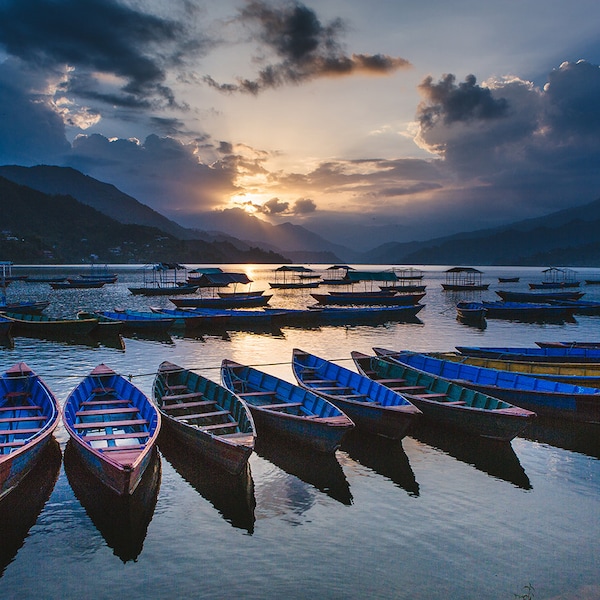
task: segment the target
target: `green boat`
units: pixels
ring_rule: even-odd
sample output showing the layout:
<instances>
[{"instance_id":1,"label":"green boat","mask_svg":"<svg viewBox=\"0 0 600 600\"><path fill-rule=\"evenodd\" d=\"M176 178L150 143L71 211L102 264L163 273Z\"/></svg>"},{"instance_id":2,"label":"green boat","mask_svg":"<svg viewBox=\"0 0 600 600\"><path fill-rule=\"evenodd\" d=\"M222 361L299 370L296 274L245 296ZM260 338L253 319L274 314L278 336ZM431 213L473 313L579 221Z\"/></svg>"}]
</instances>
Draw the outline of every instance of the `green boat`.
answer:
<instances>
[{"instance_id":1,"label":"green boat","mask_svg":"<svg viewBox=\"0 0 600 600\"><path fill-rule=\"evenodd\" d=\"M486 438L508 442L521 433L536 415L535 413L515 406L499 399L410 367L387 361L383 358L352 351L352 357L359 372L364 375L392 389L405 397L421 411L425 418Z\"/></svg>"},{"instance_id":2,"label":"green boat","mask_svg":"<svg viewBox=\"0 0 600 600\"><path fill-rule=\"evenodd\" d=\"M81 319L77 318L73 319L53 318L39 314L23 314L6 312L2 315L11 320L13 324L12 329L12 335L31 335L42 336L46 335L55 336L84 336L89 334L98 324L98 318L93 318Z\"/></svg>"}]
</instances>

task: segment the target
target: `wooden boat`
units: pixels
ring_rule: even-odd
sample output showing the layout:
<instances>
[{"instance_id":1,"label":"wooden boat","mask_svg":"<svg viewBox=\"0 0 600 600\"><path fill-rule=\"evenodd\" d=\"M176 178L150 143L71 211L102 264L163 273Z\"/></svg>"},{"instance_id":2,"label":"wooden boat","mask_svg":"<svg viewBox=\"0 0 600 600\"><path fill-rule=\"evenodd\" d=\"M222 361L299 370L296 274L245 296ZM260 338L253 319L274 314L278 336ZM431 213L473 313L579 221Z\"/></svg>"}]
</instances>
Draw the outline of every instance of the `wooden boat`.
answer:
<instances>
[{"instance_id":1,"label":"wooden boat","mask_svg":"<svg viewBox=\"0 0 600 600\"><path fill-rule=\"evenodd\" d=\"M408 321L415 320L417 314L426 306L418 303L413 305L368 306L324 306L318 305L309 308L314 312L316 311L314 322L319 325L334 324L342 324L353 325L362 323L396 321Z\"/></svg>"},{"instance_id":2,"label":"wooden boat","mask_svg":"<svg viewBox=\"0 0 600 600\"><path fill-rule=\"evenodd\" d=\"M129 381L101 363L71 391L63 407L63 421L75 448L90 471L108 487L120 495L129 495L134 492L152 456L161 423L160 413L145 395Z\"/></svg>"},{"instance_id":3,"label":"wooden boat","mask_svg":"<svg viewBox=\"0 0 600 600\"><path fill-rule=\"evenodd\" d=\"M567 300L579 300L584 294L584 292L576 291L544 292L514 292L502 290L497 290L496 293L503 301L544 303L556 300L558 301Z\"/></svg>"},{"instance_id":4,"label":"wooden boat","mask_svg":"<svg viewBox=\"0 0 600 600\"><path fill-rule=\"evenodd\" d=\"M100 288L104 286L106 282L102 281L86 280L84 279L78 280L68 277L66 281L58 282L50 282L51 288L56 290L69 289L89 289Z\"/></svg>"},{"instance_id":5,"label":"wooden boat","mask_svg":"<svg viewBox=\"0 0 600 600\"><path fill-rule=\"evenodd\" d=\"M66 281L66 276L62 277L58 276L59 277L51 276L29 276L25 281L28 283L60 283Z\"/></svg>"},{"instance_id":6,"label":"wooden boat","mask_svg":"<svg viewBox=\"0 0 600 600\"><path fill-rule=\"evenodd\" d=\"M486 318L503 319L562 319L572 317L576 309L564 303L559 304L524 302L498 301L490 302L485 301L481 303L486 312Z\"/></svg>"},{"instance_id":7,"label":"wooden boat","mask_svg":"<svg viewBox=\"0 0 600 600\"><path fill-rule=\"evenodd\" d=\"M247 291L221 292L217 292L217 295L221 298L235 298L258 297L264 295L264 290L260 290L258 291Z\"/></svg>"},{"instance_id":8,"label":"wooden boat","mask_svg":"<svg viewBox=\"0 0 600 600\"><path fill-rule=\"evenodd\" d=\"M0 500L4 497L20 483L36 464L44 449L51 439L58 422L59 411L56 398L39 376L34 373L26 363L20 362L6 370L0 377Z\"/></svg>"},{"instance_id":9,"label":"wooden boat","mask_svg":"<svg viewBox=\"0 0 600 600\"><path fill-rule=\"evenodd\" d=\"M256 435L253 420L244 403L232 393L216 383L200 375L165 360L159 367L153 385L153 398L163 418L163 423L178 441L186 445L189 449L202 455L228 472L237 475L243 471L254 448Z\"/></svg>"},{"instance_id":10,"label":"wooden boat","mask_svg":"<svg viewBox=\"0 0 600 600\"><path fill-rule=\"evenodd\" d=\"M90 335L94 336L98 335L107 336L113 335L116 336L121 332L122 326L120 321L106 317L95 312L82 310L77 313L77 318L82 320L91 319L96 319L97 322L95 327L90 331Z\"/></svg>"},{"instance_id":11,"label":"wooden boat","mask_svg":"<svg viewBox=\"0 0 600 600\"><path fill-rule=\"evenodd\" d=\"M197 330L206 327L223 326L227 324L229 320L229 316L222 311L216 311L212 314L208 314L201 312L188 309L168 309L157 307L150 307L151 312L166 317L174 319L174 327L182 327L188 331ZM128 311L128 314L137 314L134 312Z\"/></svg>"},{"instance_id":12,"label":"wooden boat","mask_svg":"<svg viewBox=\"0 0 600 600\"><path fill-rule=\"evenodd\" d=\"M436 358L423 354L408 352L399 352L377 348L373 348L377 355L458 383L463 386L483 392L525 409L534 411L539 415L563 418L592 423L600 423L600 389L583 387L506 371L474 366Z\"/></svg>"},{"instance_id":13,"label":"wooden boat","mask_svg":"<svg viewBox=\"0 0 600 600\"><path fill-rule=\"evenodd\" d=\"M557 341L555 342L534 342L537 346L542 348L547 347L561 347L574 348L572 347L581 348L600 348L600 342L596 342L592 341L589 342L585 341Z\"/></svg>"},{"instance_id":14,"label":"wooden boat","mask_svg":"<svg viewBox=\"0 0 600 600\"><path fill-rule=\"evenodd\" d=\"M12 320L3 316L0 312L0 336L5 337L9 335L11 331L12 327Z\"/></svg>"},{"instance_id":15,"label":"wooden boat","mask_svg":"<svg viewBox=\"0 0 600 600\"><path fill-rule=\"evenodd\" d=\"M195 293L198 289L198 285L181 282L173 285L150 285L138 287L128 287L129 291L134 295L154 296L165 295L183 295Z\"/></svg>"},{"instance_id":16,"label":"wooden boat","mask_svg":"<svg viewBox=\"0 0 600 600\"><path fill-rule=\"evenodd\" d=\"M350 270L354 270L354 268L348 265L337 265L337 264L326 268L325 271L329 272L329 276L322 279L321 283L327 285L349 285L352 283L349 279L347 275Z\"/></svg>"},{"instance_id":17,"label":"wooden boat","mask_svg":"<svg viewBox=\"0 0 600 600\"><path fill-rule=\"evenodd\" d=\"M574 362L589 363L600 362L600 349L596 348L580 348L576 347L548 348L533 347L529 348L513 347L477 347L457 346L456 349L461 354L471 356L476 356L514 360L538 362Z\"/></svg>"},{"instance_id":18,"label":"wooden boat","mask_svg":"<svg viewBox=\"0 0 600 600\"><path fill-rule=\"evenodd\" d=\"M478 269L470 267L454 267L445 271L446 281L441 284L444 291L479 291L489 289L489 284L482 283L482 277L483 273Z\"/></svg>"},{"instance_id":19,"label":"wooden boat","mask_svg":"<svg viewBox=\"0 0 600 600\"><path fill-rule=\"evenodd\" d=\"M600 301L588 301L579 299L581 300L552 300L551 303L570 308L573 312L573 314L594 315L600 315Z\"/></svg>"},{"instance_id":20,"label":"wooden boat","mask_svg":"<svg viewBox=\"0 0 600 600\"><path fill-rule=\"evenodd\" d=\"M457 303L456 307L457 313L457 318L470 321L481 321L485 319L487 312L487 310L481 302L472 302L462 301Z\"/></svg>"},{"instance_id":21,"label":"wooden boat","mask_svg":"<svg viewBox=\"0 0 600 600\"><path fill-rule=\"evenodd\" d=\"M600 279L586 279L584 280L587 285L600 285Z\"/></svg>"},{"instance_id":22,"label":"wooden boat","mask_svg":"<svg viewBox=\"0 0 600 600\"><path fill-rule=\"evenodd\" d=\"M397 285L380 285L379 287L381 291L388 292L390 291L402 293L418 293L425 292L427 286L423 284L414 284L403 281Z\"/></svg>"},{"instance_id":23,"label":"wooden boat","mask_svg":"<svg viewBox=\"0 0 600 600\"><path fill-rule=\"evenodd\" d=\"M467 356L454 352L442 352L440 353L427 353L435 358L477 366L518 373L525 375L567 383L578 386L600 388L600 364L590 363L558 363L509 360Z\"/></svg>"},{"instance_id":24,"label":"wooden boat","mask_svg":"<svg viewBox=\"0 0 600 600\"><path fill-rule=\"evenodd\" d=\"M98 325L98 318L87 318L83 319L79 318L71 319L52 318L39 314L21 314L9 312L4 312L3 316L12 322L12 331L14 335L42 335L65 336L83 336L87 335Z\"/></svg>"},{"instance_id":25,"label":"wooden boat","mask_svg":"<svg viewBox=\"0 0 600 600\"><path fill-rule=\"evenodd\" d=\"M331 306L363 305L372 306L397 306L416 305L425 295L425 293L409 294L398 294L394 292L348 292L344 293L310 294L319 304Z\"/></svg>"},{"instance_id":26,"label":"wooden boat","mask_svg":"<svg viewBox=\"0 0 600 600\"><path fill-rule=\"evenodd\" d=\"M300 386L327 399L350 417L358 429L398 440L405 436L414 420L421 412L405 398L392 390L357 373L326 360L298 349L293 349L292 370Z\"/></svg>"},{"instance_id":27,"label":"wooden boat","mask_svg":"<svg viewBox=\"0 0 600 600\"><path fill-rule=\"evenodd\" d=\"M580 282L576 280L576 273L574 270L566 268L550 267L542 272L544 276L543 281L539 283L529 283L529 289L558 289L579 287Z\"/></svg>"},{"instance_id":28,"label":"wooden boat","mask_svg":"<svg viewBox=\"0 0 600 600\"><path fill-rule=\"evenodd\" d=\"M501 283L515 283L520 281L520 277L498 277L498 282Z\"/></svg>"},{"instance_id":29,"label":"wooden boat","mask_svg":"<svg viewBox=\"0 0 600 600\"><path fill-rule=\"evenodd\" d=\"M50 301L24 301L20 302L0 303L0 313L10 312L17 314L40 314L50 305Z\"/></svg>"},{"instance_id":30,"label":"wooden boat","mask_svg":"<svg viewBox=\"0 0 600 600\"><path fill-rule=\"evenodd\" d=\"M175 319L171 317L161 316L148 311L139 311L134 314L124 311L96 311L102 317L119 321L121 324L121 331L126 332L166 332L173 326Z\"/></svg>"},{"instance_id":31,"label":"wooden boat","mask_svg":"<svg viewBox=\"0 0 600 600\"><path fill-rule=\"evenodd\" d=\"M315 288L319 286L321 282L317 281L302 279L300 275L309 275L313 274L313 270L309 268L301 266L294 266L284 265L274 270L276 279L272 282L269 282L269 286L274 289L292 289ZM291 278L287 275L291 272Z\"/></svg>"},{"instance_id":32,"label":"wooden boat","mask_svg":"<svg viewBox=\"0 0 600 600\"><path fill-rule=\"evenodd\" d=\"M223 360L221 370L222 383L248 406L257 425L259 436L263 430L269 430L287 438L293 442L323 452L333 453L340 445L342 439L354 426L353 422L336 406L314 393L256 369L228 360Z\"/></svg>"},{"instance_id":33,"label":"wooden boat","mask_svg":"<svg viewBox=\"0 0 600 600\"><path fill-rule=\"evenodd\" d=\"M528 425L535 413L518 407L494 397L459 385L450 381L410 367L387 361L381 358L369 356L359 352L352 352L352 357L360 373L400 393L419 409L426 418L487 438L508 442L521 433Z\"/></svg>"},{"instance_id":34,"label":"wooden boat","mask_svg":"<svg viewBox=\"0 0 600 600\"><path fill-rule=\"evenodd\" d=\"M237 308L250 308L267 305L273 295L264 294L259 296L227 297L214 297L174 298L170 298L170 301L179 308L218 308L222 309Z\"/></svg>"},{"instance_id":35,"label":"wooden boat","mask_svg":"<svg viewBox=\"0 0 600 600\"><path fill-rule=\"evenodd\" d=\"M254 325L258 326L272 323L274 318L276 318L282 311L278 309L263 310L263 309L252 310L244 309L224 309L199 308L189 311L193 314L203 315L208 319L216 318L226 319L220 323L228 327L234 327L246 325L252 326Z\"/></svg>"}]
</instances>

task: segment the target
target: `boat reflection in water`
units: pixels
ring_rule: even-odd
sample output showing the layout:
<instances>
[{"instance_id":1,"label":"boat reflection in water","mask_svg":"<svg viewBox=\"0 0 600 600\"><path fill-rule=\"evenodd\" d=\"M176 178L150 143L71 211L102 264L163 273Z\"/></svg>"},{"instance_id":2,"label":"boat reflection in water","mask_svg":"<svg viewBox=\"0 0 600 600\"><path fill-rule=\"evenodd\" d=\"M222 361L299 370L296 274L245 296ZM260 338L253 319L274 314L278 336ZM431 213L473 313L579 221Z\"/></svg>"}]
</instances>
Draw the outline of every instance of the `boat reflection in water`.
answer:
<instances>
[{"instance_id":1,"label":"boat reflection in water","mask_svg":"<svg viewBox=\"0 0 600 600\"><path fill-rule=\"evenodd\" d=\"M35 524L53 490L59 475L61 462L61 452L58 442L52 437L40 456L37 464L19 485L12 490L0 503L0 577L22 547L31 527Z\"/></svg>"},{"instance_id":2,"label":"boat reflection in water","mask_svg":"<svg viewBox=\"0 0 600 600\"><path fill-rule=\"evenodd\" d=\"M419 496L419 487L405 451L400 440L394 440L380 436L367 434L352 430L344 439L341 446L341 450L347 453L352 460L370 469L389 480L412 496Z\"/></svg>"},{"instance_id":3,"label":"boat reflection in water","mask_svg":"<svg viewBox=\"0 0 600 600\"><path fill-rule=\"evenodd\" d=\"M319 452L295 445L290 445L290 441L269 431L268 434L258 435L254 451L260 456L287 473L314 487L333 499L345 505L352 505L352 496L349 485L342 468L334 453Z\"/></svg>"},{"instance_id":4,"label":"boat reflection in water","mask_svg":"<svg viewBox=\"0 0 600 600\"><path fill-rule=\"evenodd\" d=\"M563 449L587 455L594 458L600 458L600 445L599 441L600 431L600 423L582 423L570 421L563 419L554 419L547 417L540 417L530 424L521 436L527 439Z\"/></svg>"},{"instance_id":5,"label":"boat reflection in water","mask_svg":"<svg viewBox=\"0 0 600 600\"><path fill-rule=\"evenodd\" d=\"M409 435L418 441L440 450L460 461L470 465L491 476L508 482L520 488L527 490L533 489L531 483L510 443L497 441L476 436L471 436L454 430L450 430L431 422L417 423ZM530 423L525 432L525 436L532 424Z\"/></svg>"},{"instance_id":6,"label":"boat reflection in water","mask_svg":"<svg viewBox=\"0 0 600 600\"><path fill-rule=\"evenodd\" d=\"M70 440L66 446L64 457L64 467L70 486L81 504L106 543L123 562L136 560L142 550L148 527L153 516L161 480L161 466L160 455L155 451L138 486L133 494L128 496L119 496L94 477L82 461Z\"/></svg>"},{"instance_id":7,"label":"boat reflection in water","mask_svg":"<svg viewBox=\"0 0 600 600\"><path fill-rule=\"evenodd\" d=\"M158 443L161 453L183 479L189 483L200 495L213 505L222 517L234 527L245 530L251 534L254 530L255 516L254 511L256 504L254 493L254 485L249 464L238 476L230 474L213 463L207 461L199 454L192 453L188 447L175 440L168 431L164 430L159 435Z\"/></svg>"}]
</instances>

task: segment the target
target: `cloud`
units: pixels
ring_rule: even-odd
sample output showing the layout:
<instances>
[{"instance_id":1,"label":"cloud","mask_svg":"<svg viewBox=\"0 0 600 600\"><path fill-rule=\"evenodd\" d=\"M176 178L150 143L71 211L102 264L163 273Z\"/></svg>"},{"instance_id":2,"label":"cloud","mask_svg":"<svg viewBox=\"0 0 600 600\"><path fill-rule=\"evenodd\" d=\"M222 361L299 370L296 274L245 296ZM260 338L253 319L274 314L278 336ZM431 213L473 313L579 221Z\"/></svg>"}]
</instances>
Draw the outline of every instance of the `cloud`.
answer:
<instances>
[{"instance_id":1,"label":"cloud","mask_svg":"<svg viewBox=\"0 0 600 600\"><path fill-rule=\"evenodd\" d=\"M253 37L274 54L280 61L265 66L255 79L240 79L235 83L219 83L208 75L203 79L209 86L226 93L241 92L257 94L263 90L289 84L296 84L316 78L349 75L360 73L380 75L391 73L399 69L412 66L406 59L382 54L354 54L348 55L344 52L339 38L344 31L344 23L338 18L327 24L322 24L313 10L298 2L287 2L276 6L261 0L250 0L240 12L240 19L253 33Z\"/></svg>"},{"instance_id":2,"label":"cloud","mask_svg":"<svg viewBox=\"0 0 600 600\"><path fill-rule=\"evenodd\" d=\"M47 71L62 72L66 64L71 69L60 90L63 94L125 107L147 107L156 102L162 105L175 105L174 93L166 83L167 69L182 65L184 55L199 53L208 43L206 39L189 31L185 19L167 18L145 12L117 0L5 0L0 5L0 46L10 55ZM170 15L177 15L178 8L182 8L189 20L191 4L186 2L170 3Z\"/></svg>"}]
</instances>

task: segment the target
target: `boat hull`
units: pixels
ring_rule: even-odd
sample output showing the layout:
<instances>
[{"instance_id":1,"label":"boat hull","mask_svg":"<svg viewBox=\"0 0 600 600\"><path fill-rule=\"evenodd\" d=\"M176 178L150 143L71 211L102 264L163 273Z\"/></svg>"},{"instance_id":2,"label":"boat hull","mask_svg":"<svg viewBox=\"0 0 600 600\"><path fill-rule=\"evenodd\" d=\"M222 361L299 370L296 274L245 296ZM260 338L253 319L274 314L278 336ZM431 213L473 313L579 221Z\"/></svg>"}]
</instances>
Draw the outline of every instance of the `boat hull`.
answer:
<instances>
[{"instance_id":1,"label":"boat hull","mask_svg":"<svg viewBox=\"0 0 600 600\"><path fill-rule=\"evenodd\" d=\"M179 308L237 308L266 306L273 295L264 294L259 296L205 298L174 298L169 300Z\"/></svg>"}]
</instances>

